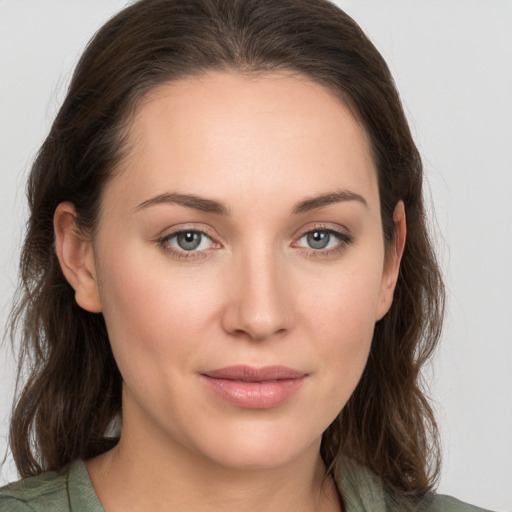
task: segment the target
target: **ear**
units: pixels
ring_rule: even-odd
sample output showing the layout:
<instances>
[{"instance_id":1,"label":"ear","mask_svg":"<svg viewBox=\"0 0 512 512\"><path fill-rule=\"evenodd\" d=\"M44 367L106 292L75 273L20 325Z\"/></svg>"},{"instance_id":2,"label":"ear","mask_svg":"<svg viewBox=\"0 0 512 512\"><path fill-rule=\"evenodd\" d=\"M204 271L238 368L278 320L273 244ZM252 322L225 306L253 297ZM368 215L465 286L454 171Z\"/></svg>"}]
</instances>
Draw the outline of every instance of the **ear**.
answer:
<instances>
[{"instance_id":1,"label":"ear","mask_svg":"<svg viewBox=\"0 0 512 512\"><path fill-rule=\"evenodd\" d=\"M55 251L63 273L66 279L75 291L75 299L78 305L87 311L96 313L102 310L98 287L92 242L79 228L76 221L77 215L74 205L68 201L59 204L54 213Z\"/></svg>"},{"instance_id":2,"label":"ear","mask_svg":"<svg viewBox=\"0 0 512 512\"><path fill-rule=\"evenodd\" d=\"M404 203L401 199L396 205L393 215L394 229L394 236L384 262L383 272L378 306L377 310L376 321L380 320L389 310L393 300L393 296L399 273L401 259L404 251L406 236L406 220Z\"/></svg>"}]
</instances>

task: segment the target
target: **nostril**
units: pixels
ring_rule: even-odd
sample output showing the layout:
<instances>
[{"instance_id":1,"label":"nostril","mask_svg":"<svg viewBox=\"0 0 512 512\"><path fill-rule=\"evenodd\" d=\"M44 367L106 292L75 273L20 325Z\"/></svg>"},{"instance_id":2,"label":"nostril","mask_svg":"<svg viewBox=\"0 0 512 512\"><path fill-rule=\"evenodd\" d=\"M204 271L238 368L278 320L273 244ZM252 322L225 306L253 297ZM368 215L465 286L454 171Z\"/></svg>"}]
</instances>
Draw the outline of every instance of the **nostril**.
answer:
<instances>
[{"instance_id":1,"label":"nostril","mask_svg":"<svg viewBox=\"0 0 512 512\"><path fill-rule=\"evenodd\" d=\"M234 336L258 341L282 336L293 327L293 307L294 301L291 295L290 277L286 267L280 266L279 255L268 249L268 243L248 243L251 249L244 252L239 252L236 266L231 268L230 281L231 286L228 290L222 320L224 330ZM263 248L259 250L254 250L254 246Z\"/></svg>"},{"instance_id":2,"label":"nostril","mask_svg":"<svg viewBox=\"0 0 512 512\"><path fill-rule=\"evenodd\" d=\"M293 322L291 320L292 316L286 305L282 303L271 305L267 303L262 306L255 304L250 305L249 301L239 301L230 305L224 313L222 320L224 330L233 336L241 338L245 338L256 341L260 341L285 335L292 327Z\"/></svg>"}]
</instances>

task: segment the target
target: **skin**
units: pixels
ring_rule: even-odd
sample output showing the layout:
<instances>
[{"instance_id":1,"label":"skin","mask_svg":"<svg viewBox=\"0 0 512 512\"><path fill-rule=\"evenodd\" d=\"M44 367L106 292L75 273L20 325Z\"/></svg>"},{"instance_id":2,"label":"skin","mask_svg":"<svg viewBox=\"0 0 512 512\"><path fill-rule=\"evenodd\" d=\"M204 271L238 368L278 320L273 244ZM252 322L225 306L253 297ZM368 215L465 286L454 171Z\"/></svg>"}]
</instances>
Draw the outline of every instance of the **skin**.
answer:
<instances>
[{"instance_id":1,"label":"skin","mask_svg":"<svg viewBox=\"0 0 512 512\"><path fill-rule=\"evenodd\" d=\"M249 78L235 73L212 73L201 77L165 84L152 92L139 107L131 129L131 148L118 173L105 187L95 238L88 238L76 230L74 205L62 202L55 213L56 249L64 274L75 290L77 303L87 311L103 312L117 363L123 376L123 430L118 447L86 463L95 488L107 512L122 510L277 510L341 510L338 497L319 456L321 435L346 403L361 377L369 352L375 322L387 312L391 304L405 238L405 219L402 202L395 208L395 240L387 255L384 249L376 172L365 132L342 103L323 87L297 76L272 75ZM308 374L300 389L281 405L265 409L242 408L225 401L205 385L201 373L239 363L253 366L284 365ZM162 194L194 195L218 202L227 212L217 213L163 200ZM183 251L173 236L180 228L207 233L197 250ZM297 212L297 205L311 198L344 192L342 199ZM312 248L307 234L315 229L331 237L327 248Z\"/></svg>"}]
</instances>

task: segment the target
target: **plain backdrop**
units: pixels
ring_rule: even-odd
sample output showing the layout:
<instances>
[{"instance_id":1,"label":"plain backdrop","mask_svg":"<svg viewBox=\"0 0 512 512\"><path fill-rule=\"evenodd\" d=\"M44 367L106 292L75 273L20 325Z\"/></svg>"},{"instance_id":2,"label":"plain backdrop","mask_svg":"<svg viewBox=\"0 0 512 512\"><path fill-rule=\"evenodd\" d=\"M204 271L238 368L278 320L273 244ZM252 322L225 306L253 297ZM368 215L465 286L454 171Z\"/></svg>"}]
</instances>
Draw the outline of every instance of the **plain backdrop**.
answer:
<instances>
[{"instance_id":1,"label":"plain backdrop","mask_svg":"<svg viewBox=\"0 0 512 512\"><path fill-rule=\"evenodd\" d=\"M512 511L512 53L512 2L508 0L340 0L336 2L357 20L374 42L391 67L425 165L427 182L426 194L449 292L445 330L440 349L427 376L442 432L444 461L439 490L458 498L499 512ZM105 20L128 2L121 0L0 0L0 328L4 328L17 278L17 263L26 213L24 185L30 164L63 98L73 65L88 40ZM0 459L7 447L7 423L14 385L14 362L8 344L0 350ZM2 467L0 484L17 477L10 457Z\"/></svg>"}]
</instances>

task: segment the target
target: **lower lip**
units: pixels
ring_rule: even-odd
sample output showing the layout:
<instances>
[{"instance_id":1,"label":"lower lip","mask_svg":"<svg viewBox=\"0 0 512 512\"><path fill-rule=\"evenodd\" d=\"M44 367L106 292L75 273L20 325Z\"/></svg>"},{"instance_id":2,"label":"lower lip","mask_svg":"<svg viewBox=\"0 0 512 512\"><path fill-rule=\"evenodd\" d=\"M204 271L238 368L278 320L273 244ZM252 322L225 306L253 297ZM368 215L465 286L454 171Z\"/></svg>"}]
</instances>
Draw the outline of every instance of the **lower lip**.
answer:
<instances>
[{"instance_id":1,"label":"lower lip","mask_svg":"<svg viewBox=\"0 0 512 512\"><path fill-rule=\"evenodd\" d=\"M217 378L202 375L202 377L210 389L223 399L236 406L249 409L266 409L279 406L289 399L299 390L307 376L296 378L268 381L250 382Z\"/></svg>"}]
</instances>

